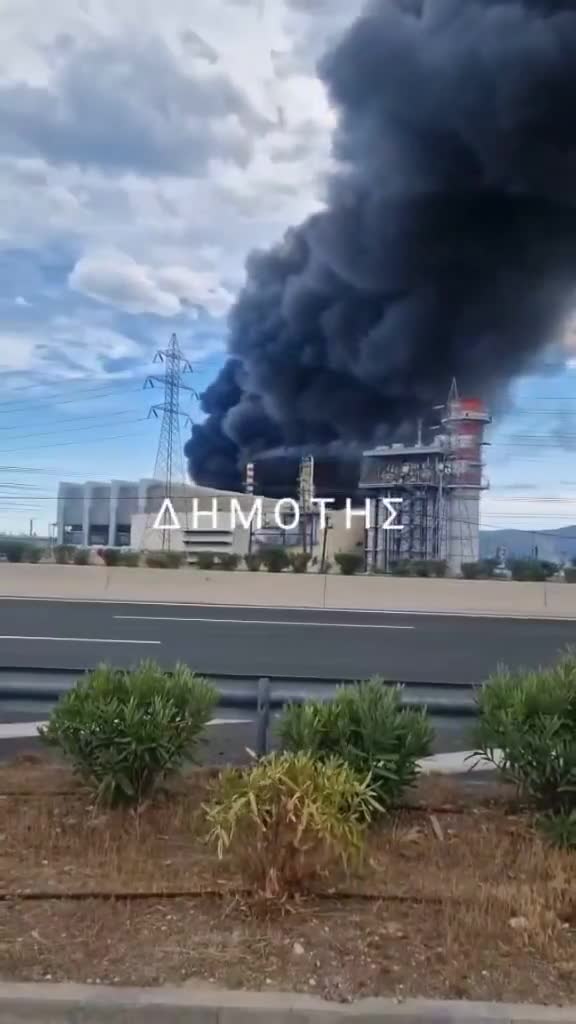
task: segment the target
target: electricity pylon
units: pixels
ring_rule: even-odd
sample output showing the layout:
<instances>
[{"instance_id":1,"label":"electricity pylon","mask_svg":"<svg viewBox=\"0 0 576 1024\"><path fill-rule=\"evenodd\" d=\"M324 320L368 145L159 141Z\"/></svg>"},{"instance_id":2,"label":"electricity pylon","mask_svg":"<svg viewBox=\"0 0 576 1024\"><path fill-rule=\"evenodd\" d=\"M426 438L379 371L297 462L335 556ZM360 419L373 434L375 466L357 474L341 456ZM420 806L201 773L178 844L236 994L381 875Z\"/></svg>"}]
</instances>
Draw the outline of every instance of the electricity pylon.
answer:
<instances>
[{"instance_id":1,"label":"electricity pylon","mask_svg":"<svg viewBox=\"0 0 576 1024\"><path fill-rule=\"evenodd\" d=\"M193 372L191 364L182 354L176 334L172 334L168 348L157 350L153 361L166 367L162 375L150 375L145 382L144 388L153 388L160 384L164 390L163 402L152 406L148 415L162 420L154 473L154 479L162 483L164 488L163 500L172 502L175 483L183 484L185 480L180 424L181 418L191 424L191 417L180 409L180 396L182 391L190 392L194 397L198 398L196 390L185 382L185 376ZM171 542L171 530L162 530L162 550L170 550Z\"/></svg>"}]
</instances>

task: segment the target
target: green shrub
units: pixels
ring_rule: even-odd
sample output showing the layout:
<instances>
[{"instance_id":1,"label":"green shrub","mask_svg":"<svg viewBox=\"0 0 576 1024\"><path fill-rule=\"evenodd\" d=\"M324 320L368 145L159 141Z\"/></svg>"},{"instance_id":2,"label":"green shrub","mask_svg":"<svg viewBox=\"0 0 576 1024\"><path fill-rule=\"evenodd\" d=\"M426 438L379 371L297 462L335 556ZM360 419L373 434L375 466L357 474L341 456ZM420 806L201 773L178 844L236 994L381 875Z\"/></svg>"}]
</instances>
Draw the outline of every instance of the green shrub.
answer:
<instances>
[{"instance_id":1,"label":"green shrub","mask_svg":"<svg viewBox=\"0 0 576 1024\"><path fill-rule=\"evenodd\" d=\"M548 578L552 577L559 573L560 567L558 563L553 562L546 560L540 560L540 564L543 570L548 573Z\"/></svg>"},{"instance_id":2,"label":"green shrub","mask_svg":"<svg viewBox=\"0 0 576 1024\"><path fill-rule=\"evenodd\" d=\"M21 541L8 539L0 542L0 554L4 555L7 561L11 563L19 563L28 560L28 555L32 547Z\"/></svg>"},{"instance_id":3,"label":"green shrub","mask_svg":"<svg viewBox=\"0 0 576 1024\"><path fill-rule=\"evenodd\" d=\"M364 557L362 554L349 552L341 552L335 555L335 561L339 568L342 575L350 576L354 575L363 570L364 564Z\"/></svg>"},{"instance_id":4,"label":"green shrub","mask_svg":"<svg viewBox=\"0 0 576 1024\"><path fill-rule=\"evenodd\" d=\"M545 582L556 571L557 567L553 563L540 561L535 559L514 559L510 561L509 566L513 580L518 581Z\"/></svg>"},{"instance_id":5,"label":"green shrub","mask_svg":"<svg viewBox=\"0 0 576 1024\"><path fill-rule=\"evenodd\" d=\"M191 759L200 735L210 719L217 697L216 691L202 679L196 677L186 666L178 665L171 676L153 662L143 662L138 668L130 670L101 666L88 675L62 697L50 715L48 725L40 732L43 740L69 757L77 773L95 790L98 800L108 804L125 803L137 804L150 795L159 782L176 770L184 759Z\"/></svg>"},{"instance_id":6,"label":"green shrub","mask_svg":"<svg viewBox=\"0 0 576 1024\"><path fill-rule=\"evenodd\" d=\"M311 560L311 555L304 552L294 552L289 555L289 564L293 572L297 574L305 574L308 570Z\"/></svg>"},{"instance_id":7,"label":"green shrub","mask_svg":"<svg viewBox=\"0 0 576 1024\"><path fill-rule=\"evenodd\" d=\"M446 560L433 560L430 562L431 570L431 574L437 578L443 578L446 576L448 569L448 564Z\"/></svg>"},{"instance_id":8,"label":"green shrub","mask_svg":"<svg viewBox=\"0 0 576 1024\"><path fill-rule=\"evenodd\" d=\"M417 761L430 753L433 734L426 713L402 707L400 688L386 686L382 680L374 679L357 685L340 687L333 701L311 701L290 705L284 710L279 723L279 737L289 751L303 751L322 759L333 756L339 757L361 776L371 772L373 782L383 807L396 803L405 790L415 782L418 772Z\"/></svg>"},{"instance_id":9,"label":"green shrub","mask_svg":"<svg viewBox=\"0 0 576 1024\"><path fill-rule=\"evenodd\" d=\"M432 575L431 562L424 560L415 560L412 564L412 572L416 577L427 578Z\"/></svg>"},{"instance_id":10,"label":"green shrub","mask_svg":"<svg viewBox=\"0 0 576 1024\"><path fill-rule=\"evenodd\" d=\"M26 560L30 563L34 564L38 564L42 559L44 555L44 548L31 544L33 545L29 545L25 554Z\"/></svg>"},{"instance_id":11,"label":"green shrub","mask_svg":"<svg viewBox=\"0 0 576 1024\"><path fill-rule=\"evenodd\" d=\"M237 570L241 560L239 555L231 552L219 555L219 565L222 570L227 571L233 571Z\"/></svg>"},{"instance_id":12,"label":"green shrub","mask_svg":"<svg viewBox=\"0 0 576 1024\"><path fill-rule=\"evenodd\" d=\"M205 811L210 829L209 838L216 847L220 858L229 848L238 862L244 879L267 899L277 899L295 894L334 861L341 860L345 863L362 852L365 829L373 813L380 809L369 776L361 777L340 760L330 758L320 761L305 753L287 754L273 754L246 770L228 768L217 782Z\"/></svg>"},{"instance_id":13,"label":"green shrub","mask_svg":"<svg viewBox=\"0 0 576 1024\"><path fill-rule=\"evenodd\" d=\"M252 572L256 572L260 571L263 563L261 553L251 553L246 555L245 555L244 559L247 569Z\"/></svg>"},{"instance_id":14,"label":"green shrub","mask_svg":"<svg viewBox=\"0 0 576 1024\"><path fill-rule=\"evenodd\" d=\"M57 545L54 549L54 559L57 564L69 564L73 558L75 550L75 547L70 545Z\"/></svg>"},{"instance_id":15,"label":"green shrub","mask_svg":"<svg viewBox=\"0 0 576 1024\"><path fill-rule=\"evenodd\" d=\"M461 570L463 578L468 580L479 579L481 574L480 562L467 562L461 564Z\"/></svg>"},{"instance_id":16,"label":"green shrub","mask_svg":"<svg viewBox=\"0 0 576 1024\"><path fill-rule=\"evenodd\" d=\"M268 572L273 573L278 573L284 571L289 565L289 555L285 548L281 547L266 547L260 553L262 562Z\"/></svg>"},{"instance_id":17,"label":"green shrub","mask_svg":"<svg viewBox=\"0 0 576 1024\"><path fill-rule=\"evenodd\" d=\"M203 571L211 570L216 567L217 559L217 554L214 552L206 551L198 554L196 558L196 564L197 568Z\"/></svg>"},{"instance_id":18,"label":"green shrub","mask_svg":"<svg viewBox=\"0 0 576 1024\"><path fill-rule=\"evenodd\" d=\"M137 551L122 551L120 555L120 564L124 567L136 568L140 566L141 562L141 554Z\"/></svg>"},{"instance_id":19,"label":"green shrub","mask_svg":"<svg viewBox=\"0 0 576 1024\"><path fill-rule=\"evenodd\" d=\"M498 564L496 559L487 558L474 562L462 563L461 568L462 576L466 579L489 579L494 577L495 570Z\"/></svg>"},{"instance_id":20,"label":"green shrub","mask_svg":"<svg viewBox=\"0 0 576 1024\"><path fill-rule=\"evenodd\" d=\"M476 730L477 755L483 760L499 765L505 777L516 785L521 793L546 810L568 812L576 808L576 656L570 651L551 667L532 671L500 669L477 694L479 720Z\"/></svg>"},{"instance_id":21,"label":"green shrub","mask_svg":"<svg viewBox=\"0 0 576 1024\"><path fill-rule=\"evenodd\" d=\"M576 583L576 567L566 567L564 570L564 576L566 582L571 584Z\"/></svg>"},{"instance_id":22,"label":"green shrub","mask_svg":"<svg viewBox=\"0 0 576 1024\"><path fill-rule=\"evenodd\" d=\"M395 562L391 563L391 574L399 576L406 577L411 575L411 564L409 560L402 560Z\"/></svg>"},{"instance_id":23,"label":"green shrub","mask_svg":"<svg viewBox=\"0 0 576 1024\"><path fill-rule=\"evenodd\" d=\"M156 552L147 552L145 558L146 564L149 568L166 569L179 569L183 564L185 556L184 552L174 551L158 551Z\"/></svg>"},{"instance_id":24,"label":"green shrub","mask_svg":"<svg viewBox=\"0 0 576 1024\"><path fill-rule=\"evenodd\" d=\"M73 557L73 561L75 565L80 566L85 566L89 564L90 558L90 550L85 548L77 548L74 552Z\"/></svg>"},{"instance_id":25,"label":"green shrub","mask_svg":"<svg viewBox=\"0 0 576 1024\"><path fill-rule=\"evenodd\" d=\"M116 548L98 548L98 556L103 560L106 566L111 567L115 567L120 564L121 556L120 550Z\"/></svg>"},{"instance_id":26,"label":"green shrub","mask_svg":"<svg viewBox=\"0 0 576 1024\"><path fill-rule=\"evenodd\" d=\"M537 824L541 830L553 845L565 850L574 850L576 847L576 811L566 812L550 813L539 816L537 820Z\"/></svg>"}]
</instances>

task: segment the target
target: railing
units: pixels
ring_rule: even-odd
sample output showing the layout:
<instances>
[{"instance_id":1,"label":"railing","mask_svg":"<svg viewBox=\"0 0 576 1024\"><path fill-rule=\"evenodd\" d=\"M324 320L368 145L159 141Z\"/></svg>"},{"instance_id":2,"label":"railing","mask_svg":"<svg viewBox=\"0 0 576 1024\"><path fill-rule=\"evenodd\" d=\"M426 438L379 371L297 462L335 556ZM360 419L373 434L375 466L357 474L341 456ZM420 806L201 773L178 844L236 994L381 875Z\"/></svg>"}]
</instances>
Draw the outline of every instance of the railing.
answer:
<instances>
[{"instance_id":1,"label":"railing","mask_svg":"<svg viewBox=\"0 0 576 1024\"><path fill-rule=\"evenodd\" d=\"M310 699L331 700L338 686L355 684L359 679L326 677L307 677L268 675L213 673L198 672L202 677L210 680L219 692L219 704L221 708L243 710L255 714L256 734L255 753L261 756L269 750L271 712L280 711L287 703L301 703ZM85 669L0 668L0 709L8 710L11 714L20 709L18 705L43 705L40 713L48 712L49 708L86 673ZM413 681L383 680L383 686L401 686L403 706L414 708L426 708L431 716L449 718L469 718L476 716L476 705L474 697L475 683L437 683Z\"/></svg>"}]
</instances>

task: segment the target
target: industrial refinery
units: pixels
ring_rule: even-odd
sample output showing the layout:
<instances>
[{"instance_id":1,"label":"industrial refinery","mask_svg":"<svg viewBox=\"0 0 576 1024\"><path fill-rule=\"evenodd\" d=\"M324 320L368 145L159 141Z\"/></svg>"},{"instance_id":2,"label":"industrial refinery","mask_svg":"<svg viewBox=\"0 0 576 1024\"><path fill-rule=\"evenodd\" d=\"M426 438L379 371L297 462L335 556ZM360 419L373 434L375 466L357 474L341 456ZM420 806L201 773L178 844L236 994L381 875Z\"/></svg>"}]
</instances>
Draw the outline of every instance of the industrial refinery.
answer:
<instances>
[{"instance_id":1,"label":"industrial refinery","mask_svg":"<svg viewBox=\"0 0 576 1024\"><path fill-rule=\"evenodd\" d=\"M450 575L459 575L462 563L477 561L479 554L480 503L481 492L488 487L483 470L484 431L491 419L483 403L475 399L460 398L454 383L433 443L423 444L420 429L413 447L400 444L374 448L364 454L359 487L370 496L373 506L371 527L367 532L366 569L373 572L391 571L397 563L404 561L434 560L447 562ZM382 530L382 517L386 515L381 498L398 500L398 521L404 528L400 531Z\"/></svg>"},{"instance_id":2,"label":"industrial refinery","mask_svg":"<svg viewBox=\"0 0 576 1024\"><path fill-rule=\"evenodd\" d=\"M327 510L329 539L324 539L315 483L316 463L312 456L302 456L296 490L301 526L297 531L283 530L275 519L279 496L260 499L264 522L249 532L234 524L225 505L237 497L245 511L253 502L257 469L251 462L245 469L244 494L236 495L184 483L168 487L159 480L96 482L60 485L57 540L61 543L120 546L145 549L160 547L163 538L152 527L163 501L170 495L177 513L183 516L182 526L170 538L170 544L187 552L192 562L201 550L227 550L241 554L265 544L299 546L312 555L364 550L366 572L393 572L399 562L445 561L450 575L460 575L462 563L476 561L479 556L480 497L487 484L483 470L484 432L492 418L480 400L460 397L454 382L448 400L439 413L439 424L424 443L421 428L416 425L414 445L394 444L375 447L362 453L355 493L346 499L346 506ZM221 514L214 526L209 521L216 501ZM193 504L201 509L199 522L190 517ZM385 528L393 508L395 517L394 529ZM358 510L350 520L351 503Z\"/></svg>"}]
</instances>

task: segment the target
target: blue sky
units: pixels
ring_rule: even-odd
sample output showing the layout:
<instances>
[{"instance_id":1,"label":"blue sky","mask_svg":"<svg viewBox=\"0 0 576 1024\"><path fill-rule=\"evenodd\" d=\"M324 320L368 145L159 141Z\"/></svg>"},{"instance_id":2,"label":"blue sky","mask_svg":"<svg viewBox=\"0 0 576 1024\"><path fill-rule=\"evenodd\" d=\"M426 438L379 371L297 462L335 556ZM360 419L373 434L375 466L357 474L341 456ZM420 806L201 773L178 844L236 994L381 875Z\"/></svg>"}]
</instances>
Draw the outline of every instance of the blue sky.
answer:
<instances>
[{"instance_id":1,"label":"blue sky","mask_svg":"<svg viewBox=\"0 0 576 1024\"><path fill-rule=\"evenodd\" d=\"M242 282L245 257L252 248L271 243L321 204L334 116L313 70L318 54L360 6L360 0L193 0L194 18L189 0L64 0L3 0L0 93L0 374L0 531L27 528L30 517L41 534L54 518L57 481L140 477L152 473L159 423L147 418L149 406L161 396L143 388L155 349L165 346L174 330L194 367L193 385L201 392L220 366L226 348L226 315ZM576 362L567 342L564 368L543 366L514 387L509 412L490 432L488 471L493 485L484 502L484 524L544 529L576 522ZM187 411L199 416L193 400Z\"/></svg>"}]
</instances>

